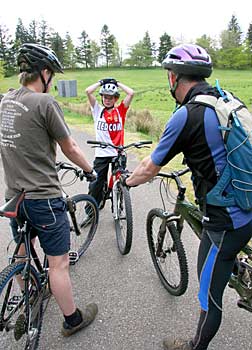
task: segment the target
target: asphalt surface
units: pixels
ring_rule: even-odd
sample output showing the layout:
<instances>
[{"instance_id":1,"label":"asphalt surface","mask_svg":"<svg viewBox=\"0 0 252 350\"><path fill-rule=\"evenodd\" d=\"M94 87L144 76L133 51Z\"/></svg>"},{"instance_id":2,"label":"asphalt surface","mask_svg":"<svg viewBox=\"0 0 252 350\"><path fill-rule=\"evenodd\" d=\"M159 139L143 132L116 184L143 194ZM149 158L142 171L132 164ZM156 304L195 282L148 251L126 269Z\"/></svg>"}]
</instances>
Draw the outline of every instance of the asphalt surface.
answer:
<instances>
[{"instance_id":1,"label":"asphalt surface","mask_svg":"<svg viewBox=\"0 0 252 350\"><path fill-rule=\"evenodd\" d=\"M162 286L153 267L148 248L145 229L146 218L148 211L152 208L161 206L158 192L157 183L150 183L131 189L131 193L134 216L133 246L128 256L121 256L116 245L115 231L110 209L108 203L100 215L100 220L97 232L91 245L85 255L79 263L71 269L71 273L76 303L80 308L84 308L85 304L91 302L96 302L99 307L99 312L94 323L84 330L66 339L61 336L60 331L62 320L62 316L55 300L51 299L45 314L39 349L44 350L58 349L113 350L162 350L162 339L167 336L189 338L193 336L196 328L199 312L199 307L197 298L198 284L196 276L196 262L198 241L189 228L184 231L183 238L187 254L190 272L190 280L187 292L182 297L172 297ZM220 329L208 350L229 350L252 349L250 337L252 316L249 312L240 309L236 306L237 296L233 290L227 288L224 297L224 306L223 321ZM8 260L6 250L10 237L7 219L0 219L1 240L0 249L0 270L6 265ZM93 137L73 129L73 135L84 151L89 160L93 161L94 151L86 144L86 140ZM18 343L8 345L0 333L0 349L20 349ZM2 171L0 168L0 187L1 201L4 202L4 185ZM86 188L76 183L69 191L76 193L85 192ZM132 171L137 163L136 157L130 153L128 167Z\"/></svg>"}]
</instances>

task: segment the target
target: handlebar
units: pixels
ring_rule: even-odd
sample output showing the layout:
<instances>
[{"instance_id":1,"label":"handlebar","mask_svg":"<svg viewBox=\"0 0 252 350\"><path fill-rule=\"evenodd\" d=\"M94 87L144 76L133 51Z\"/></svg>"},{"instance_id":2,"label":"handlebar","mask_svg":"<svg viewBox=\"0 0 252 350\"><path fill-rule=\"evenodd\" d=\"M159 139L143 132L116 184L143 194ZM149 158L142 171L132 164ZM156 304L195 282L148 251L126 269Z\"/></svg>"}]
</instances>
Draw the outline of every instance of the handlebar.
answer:
<instances>
[{"instance_id":1,"label":"handlebar","mask_svg":"<svg viewBox=\"0 0 252 350\"><path fill-rule=\"evenodd\" d=\"M187 168L176 171L171 172L171 173L160 172L155 176L158 176L168 178L175 179L189 172L190 172L190 168L188 166Z\"/></svg>"},{"instance_id":2,"label":"handlebar","mask_svg":"<svg viewBox=\"0 0 252 350\"><path fill-rule=\"evenodd\" d=\"M60 162L56 162L56 169L57 173L61 170L63 170L72 171L78 179L79 178L82 182L85 177L87 181L92 181L92 179L90 179L90 173L86 172L83 170L79 168L75 167L69 163L65 162L64 162L58 161Z\"/></svg>"},{"instance_id":3,"label":"handlebar","mask_svg":"<svg viewBox=\"0 0 252 350\"><path fill-rule=\"evenodd\" d=\"M104 142L102 141L89 140L88 139L87 144L95 145L92 147L100 147L102 148L111 147L120 151L122 151L132 147L140 148L145 147L149 147L145 145L153 144L152 143L152 141L140 141L128 144L129 145L121 145L117 146L111 143Z\"/></svg>"},{"instance_id":4,"label":"handlebar","mask_svg":"<svg viewBox=\"0 0 252 350\"><path fill-rule=\"evenodd\" d=\"M180 197L183 198L184 195L186 191L186 188L183 183L180 177L185 174L191 171L189 167L176 171L173 171L170 173L159 172L156 176L156 177L160 177L168 179L173 179L176 183Z\"/></svg>"}]
</instances>

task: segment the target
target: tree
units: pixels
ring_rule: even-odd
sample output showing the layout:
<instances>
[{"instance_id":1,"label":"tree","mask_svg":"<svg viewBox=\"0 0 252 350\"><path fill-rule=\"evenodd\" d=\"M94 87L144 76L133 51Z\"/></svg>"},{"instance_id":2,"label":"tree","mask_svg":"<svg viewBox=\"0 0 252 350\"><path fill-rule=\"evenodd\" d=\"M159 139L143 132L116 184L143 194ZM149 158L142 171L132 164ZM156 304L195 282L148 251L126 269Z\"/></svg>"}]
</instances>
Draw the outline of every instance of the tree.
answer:
<instances>
[{"instance_id":1,"label":"tree","mask_svg":"<svg viewBox=\"0 0 252 350\"><path fill-rule=\"evenodd\" d=\"M237 69L242 69L246 68L250 65L249 56L242 46L234 48L224 49L219 50L218 55L218 67L222 68Z\"/></svg>"},{"instance_id":2,"label":"tree","mask_svg":"<svg viewBox=\"0 0 252 350\"><path fill-rule=\"evenodd\" d=\"M249 47L251 52L252 52L252 23L250 23L249 26L248 31L246 37L248 44Z\"/></svg>"},{"instance_id":3,"label":"tree","mask_svg":"<svg viewBox=\"0 0 252 350\"><path fill-rule=\"evenodd\" d=\"M128 64L134 66L144 67L148 67L152 65L154 59L153 56L153 45L151 42L150 37L148 32L146 32L144 38L134 45L130 47L129 54L130 57L128 59L124 60L124 64Z\"/></svg>"},{"instance_id":4,"label":"tree","mask_svg":"<svg viewBox=\"0 0 252 350\"><path fill-rule=\"evenodd\" d=\"M146 31L142 42L143 50L144 58L143 56L144 62L144 66L146 66L147 67L152 65L154 59L153 55L153 51L154 45L151 41L148 31Z\"/></svg>"},{"instance_id":5,"label":"tree","mask_svg":"<svg viewBox=\"0 0 252 350\"><path fill-rule=\"evenodd\" d=\"M3 62L4 61L0 60L0 81L3 80L4 76L4 71Z\"/></svg>"},{"instance_id":6,"label":"tree","mask_svg":"<svg viewBox=\"0 0 252 350\"><path fill-rule=\"evenodd\" d=\"M29 29L28 33L30 37L30 41L34 43L38 43L38 24L35 20L31 20L33 21L29 24Z\"/></svg>"},{"instance_id":7,"label":"tree","mask_svg":"<svg viewBox=\"0 0 252 350\"><path fill-rule=\"evenodd\" d=\"M84 29L81 33L81 36L77 39L79 40L79 44L76 49L77 58L77 62L83 65L87 68L91 66L92 64L92 52L91 43L88 35ZM100 48L99 47L98 52L100 52Z\"/></svg>"},{"instance_id":8,"label":"tree","mask_svg":"<svg viewBox=\"0 0 252 350\"><path fill-rule=\"evenodd\" d=\"M23 43L27 43L32 41L32 39L28 31L23 24L22 19L20 18L18 18L18 22L16 28L15 37L15 41L16 47L18 47L22 45Z\"/></svg>"},{"instance_id":9,"label":"tree","mask_svg":"<svg viewBox=\"0 0 252 350\"><path fill-rule=\"evenodd\" d=\"M121 66L122 62L122 58L121 58L119 45L117 41L115 39L114 43L113 50L111 57L111 62L112 66Z\"/></svg>"},{"instance_id":10,"label":"tree","mask_svg":"<svg viewBox=\"0 0 252 350\"><path fill-rule=\"evenodd\" d=\"M73 42L69 33L67 31L66 36L64 42L64 48L65 48L64 52L64 56L63 60L65 68L69 68L73 69L76 68L76 60L77 62L76 51Z\"/></svg>"},{"instance_id":11,"label":"tree","mask_svg":"<svg viewBox=\"0 0 252 350\"><path fill-rule=\"evenodd\" d=\"M210 56L214 65L216 65L217 61L217 46L216 41L211 38L211 37L205 34L198 38L196 40L196 44L206 49Z\"/></svg>"},{"instance_id":12,"label":"tree","mask_svg":"<svg viewBox=\"0 0 252 350\"><path fill-rule=\"evenodd\" d=\"M48 25L47 23L43 18L39 24L39 27L38 40L40 44L45 46L49 46L50 42L51 35L51 31L48 27Z\"/></svg>"},{"instance_id":13,"label":"tree","mask_svg":"<svg viewBox=\"0 0 252 350\"><path fill-rule=\"evenodd\" d=\"M101 32L101 40L100 38L101 46L101 55L105 58L107 68L111 62L113 58L113 53L115 41L115 39L114 35L111 34L107 25L105 24L102 29Z\"/></svg>"},{"instance_id":14,"label":"tree","mask_svg":"<svg viewBox=\"0 0 252 350\"><path fill-rule=\"evenodd\" d=\"M99 45L94 41L92 41L90 42L91 54L91 66L94 68L98 66L98 60L100 55L100 51L101 49Z\"/></svg>"},{"instance_id":15,"label":"tree","mask_svg":"<svg viewBox=\"0 0 252 350\"><path fill-rule=\"evenodd\" d=\"M158 62L161 63L164 59L168 51L172 48L172 44L171 37L165 32L160 38L158 52Z\"/></svg>"},{"instance_id":16,"label":"tree","mask_svg":"<svg viewBox=\"0 0 252 350\"><path fill-rule=\"evenodd\" d=\"M241 38L242 34L241 30L236 17L233 14L232 17L228 25L228 29L221 32L220 38L221 44L222 49L226 49L235 48L241 46L242 42Z\"/></svg>"},{"instance_id":17,"label":"tree","mask_svg":"<svg viewBox=\"0 0 252 350\"><path fill-rule=\"evenodd\" d=\"M0 57L1 65L3 72L4 76L8 76L12 75L15 71L16 64L15 59L15 52L14 48L13 41L6 26L2 25L0 25Z\"/></svg>"},{"instance_id":18,"label":"tree","mask_svg":"<svg viewBox=\"0 0 252 350\"><path fill-rule=\"evenodd\" d=\"M50 46L53 51L54 51L62 65L64 65L64 55L65 51L64 47L64 43L58 32L54 32L52 36L50 42Z\"/></svg>"}]
</instances>

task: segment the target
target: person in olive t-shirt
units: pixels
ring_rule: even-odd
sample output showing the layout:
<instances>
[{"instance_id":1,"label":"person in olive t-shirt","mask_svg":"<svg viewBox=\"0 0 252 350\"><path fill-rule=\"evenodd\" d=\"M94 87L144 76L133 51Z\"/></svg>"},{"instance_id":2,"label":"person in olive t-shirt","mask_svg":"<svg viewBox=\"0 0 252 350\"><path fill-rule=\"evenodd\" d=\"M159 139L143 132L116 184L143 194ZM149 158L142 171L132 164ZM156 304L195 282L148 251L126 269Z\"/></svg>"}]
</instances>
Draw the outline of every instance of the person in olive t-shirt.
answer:
<instances>
[{"instance_id":1,"label":"person in olive t-shirt","mask_svg":"<svg viewBox=\"0 0 252 350\"><path fill-rule=\"evenodd\" d=\"M70 248L70 231L65 202L63 198L55 166L57 143L66 157L87 172L92 173L92 169L79 147L70 135L70 131L64 120L62 111L55 99L47 93L51 87L53 75L57 72L63 72L61 65L53 51L44 46L30 43L21 46L18 56L18 65L20 69L20 88L9 92L2 98L0 110L1 136L1 154L5 177L6 189L6 199L10 199L16 194L25 189L25 198L20 207L19 215L31 225L33 238L37 235L41 246L48 257L50 285L53 294L65 318L62 329L62 335L68 336L85 327L93 321L98 311L97 305L93 303L87 305L84 311L79 310L75 305L69 273L69 263L68 252ZM17 234L16 224L13 219L11 223L15 239Z\"/></svg>"}]
</instances>

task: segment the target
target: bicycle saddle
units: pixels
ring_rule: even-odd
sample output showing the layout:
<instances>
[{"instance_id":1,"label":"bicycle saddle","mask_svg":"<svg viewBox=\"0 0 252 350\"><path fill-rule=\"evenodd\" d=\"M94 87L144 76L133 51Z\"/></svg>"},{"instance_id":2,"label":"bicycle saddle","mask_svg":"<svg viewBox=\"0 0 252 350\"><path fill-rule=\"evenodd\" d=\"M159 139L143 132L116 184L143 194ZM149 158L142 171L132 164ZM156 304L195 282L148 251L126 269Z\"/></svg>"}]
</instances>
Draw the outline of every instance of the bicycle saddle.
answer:
<instances>
[{"instance_id":1,"label":"bicycle saddle","mask_svg":"<svg viewBox=\"0 0 252 350\"><path fill-rule=\"evenodd\" d=\"M0 207L0 216L3 216L9 218L16 218L18 213L18 209L20 204L23 200L25 196L25 192L21 192L16 195L11 199L10 200Z\"/></svg>"}]
</instances>

